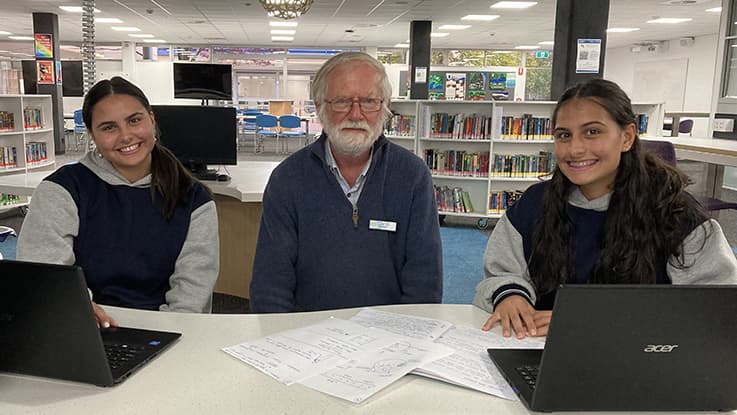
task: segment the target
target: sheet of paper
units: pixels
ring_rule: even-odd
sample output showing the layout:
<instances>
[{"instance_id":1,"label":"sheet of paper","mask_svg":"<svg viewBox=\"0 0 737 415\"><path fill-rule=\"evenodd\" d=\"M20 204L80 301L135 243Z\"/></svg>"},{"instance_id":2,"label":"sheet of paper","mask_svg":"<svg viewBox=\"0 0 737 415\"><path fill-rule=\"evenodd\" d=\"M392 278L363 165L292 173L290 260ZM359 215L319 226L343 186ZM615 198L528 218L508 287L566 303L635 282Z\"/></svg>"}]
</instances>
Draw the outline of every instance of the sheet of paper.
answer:
<instances>
[{"instance_id":1,"label":"sheet of paper","mask_svg":"<svg viewBox=\"0 0 737 415\"><path fill-rule=\"evenodd\" d=\"M424 364L413 373L420 375L427 375L431 377L508 399L518 399L504 378L498 371L488 356L486 349L491 348L544 348L544 339L538 338L529 338L521 340L514 338L506 338L494 332L486 332L476 328L460 327L454 327L446 332L437 342L448 346L456 351L453 355Z\"/></svg>"},{"instance_id":2,"label":"sheet of paper","mask_svg":"<svg viewBox=\"0 0 737 415\"><path fill-rule=\"evenodd\" d=\"M310 326L278 333L256 340L224 348L223 351L252 366L285 384L289 385L309 377L317 375L365 354L367 350L377 350L392 344L397 340L381 330L369 330L355 322L332 318Z\"/></svg>"},{"instance_id":3,"label":"sheet of paper","mask_svg":"<svg viewBox=\"0 0 737 415\"><path fill-rule=\"evenodd\" d=\"M453 354L453 350L445 346L427 341L397 335L398 341L382 349L368 352L357 358L319 375L305 379L299 382L304 385L336 397L359 403L363 401L416 368L421 364Z\"/></svg>"},{"instance_id":4,"label":"sheet of paper","mask_svg":"<svg viewBox=\"0 0 737 415\"><path fill-rule=\"evenodd\" d=\"M429 340L436 340L444 333L453 326L450 322L434 319L406 315L372 309L363 309L349 320L358 323L367 327L376 327L397 334L413 338Z\"/></svg>"}]
</instances>

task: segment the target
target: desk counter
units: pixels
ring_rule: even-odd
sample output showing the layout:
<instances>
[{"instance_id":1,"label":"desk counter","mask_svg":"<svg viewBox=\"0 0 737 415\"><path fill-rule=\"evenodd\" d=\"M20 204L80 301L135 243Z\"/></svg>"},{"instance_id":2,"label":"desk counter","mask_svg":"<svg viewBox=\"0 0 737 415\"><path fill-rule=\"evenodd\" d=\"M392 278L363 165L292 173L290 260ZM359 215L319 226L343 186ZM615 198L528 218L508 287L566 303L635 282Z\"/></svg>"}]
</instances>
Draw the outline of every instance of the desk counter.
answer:
<instances>
[{"instance_id":1,"label":"desk counter","mask_svg":"<svg viewBox=\"0 0 737 415\"><path fill-rule=\"evenodd\" d=\"M109 307L108 311L121 325L182 332L183 336L178 343L120 385L109 388L31 377L0 374L0 413L4 415L27 414L85 414L89 413L146 414L432 414L530 414L520 402L506 400L446 383L412 375L406 376L358 406L297 384L286 386L221 351L225 347L256 339L280 331L304 326L333 316L348 319L359 310L351 309L322 312L266 315L205 315L152 312ZM446 320L459 325L480 327L489 314L471 305L434 305L402 305L377 307L383 310Z\"/></svg>"}]
</instances>

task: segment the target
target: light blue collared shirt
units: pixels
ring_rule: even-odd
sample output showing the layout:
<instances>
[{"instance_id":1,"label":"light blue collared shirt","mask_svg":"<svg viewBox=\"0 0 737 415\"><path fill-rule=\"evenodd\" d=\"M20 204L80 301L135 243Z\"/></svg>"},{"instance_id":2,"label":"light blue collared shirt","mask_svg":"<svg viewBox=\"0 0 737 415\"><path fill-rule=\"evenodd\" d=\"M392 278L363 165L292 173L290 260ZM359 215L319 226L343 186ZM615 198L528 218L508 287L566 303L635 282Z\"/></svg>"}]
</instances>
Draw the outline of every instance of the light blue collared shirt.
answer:
<instances>
[{"instance_id":1,"label":"light blue collared shirt","mask_svg":"<svg viewBox=\"0 0 737 415\"><path fill-rule=\"evenodd\" d=\"M325 159L330 169L335 176L344 193L354 207L356 205L359 197L364 185L366 175L372 161L373 147L371 149L369 158L354 185L350 187L345 179L342 175L334 158L331 151L330 145L328 139L325 142Z\"/></svg>"}]
</instances>

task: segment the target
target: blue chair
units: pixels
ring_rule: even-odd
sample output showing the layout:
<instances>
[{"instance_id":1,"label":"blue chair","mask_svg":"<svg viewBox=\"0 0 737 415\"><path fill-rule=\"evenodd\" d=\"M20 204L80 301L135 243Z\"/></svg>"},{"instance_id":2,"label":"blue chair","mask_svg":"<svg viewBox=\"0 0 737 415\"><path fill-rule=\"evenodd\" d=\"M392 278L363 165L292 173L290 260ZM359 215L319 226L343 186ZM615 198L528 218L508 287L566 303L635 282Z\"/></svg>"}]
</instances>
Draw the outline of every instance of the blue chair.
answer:
<instances>
[{"instance_id":1,"label":"blue chair","mask_svg":"<svg viewBox=\"0 0 737 415\"><path fill-rule=\"evenodd\" d=\"M259 111L249 110L237 110L238 126L238 138L237 145L239 150L245 143L248 138L247 136L251 134L255 135L258 128L256 124L256 116L263 114Z\"/></svg>"},{"instance_id":2,"label":"blue chair","mask_svg":"<svg viewBox=\"0 0 737 415\"><path fill-rule=\"evenodd\" d=\"M284 148L284 152L288 153L288 140L291 136L291 138L296 137L301 139L306 138L306 132L301 130L295 130L301 128L301 119L294 115L283 115L279 117L280 136L284 138L283 144Z\"/></svg>"},{"instance_id":3,"label":"blue chair","mask_svg":"<svg viewBox=\"0 0 737 415\"><path fill-rule=\"evenodd\" d=\"M81 150L86 153L87 147L87 131L83 119L83 113L81 109L79 109L74 111L74 135L73 146L75 151Z\"/></svg>"},{"instance_id":4,"label":"blue chair","mask_svg":"<svg viewBox=\"0 0 737 415\"><path fill-rule=\"evenodd\" d=\"M264 146L263 139L266 137L274 137L276 141L276 148L278 149L279 132L278 131L278 120L276 116L267 114L264 114L256 116L256 123L257 129L254 140L254 153L258 153L264 151Z\"/></svg>"}]
</instances>

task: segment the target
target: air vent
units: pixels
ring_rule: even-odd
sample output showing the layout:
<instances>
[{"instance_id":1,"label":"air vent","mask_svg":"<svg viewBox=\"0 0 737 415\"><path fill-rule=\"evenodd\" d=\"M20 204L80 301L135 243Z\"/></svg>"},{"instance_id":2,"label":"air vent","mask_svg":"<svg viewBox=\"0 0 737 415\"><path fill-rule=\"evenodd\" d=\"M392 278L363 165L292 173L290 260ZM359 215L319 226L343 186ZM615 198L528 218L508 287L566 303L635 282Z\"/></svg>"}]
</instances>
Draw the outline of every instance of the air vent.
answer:
<instances>
[{"instance_id":1,"label":"air vent","mask_svg":"<svg viewBox=\"0 0 737 415\"><path fill-rule=\"evenodd\" d=\"M695 5L707 2L711 0L667 0L669 1L664 1L659 4L667 5L682 6L686 6Z\"/></svg>"}]
</instances>

